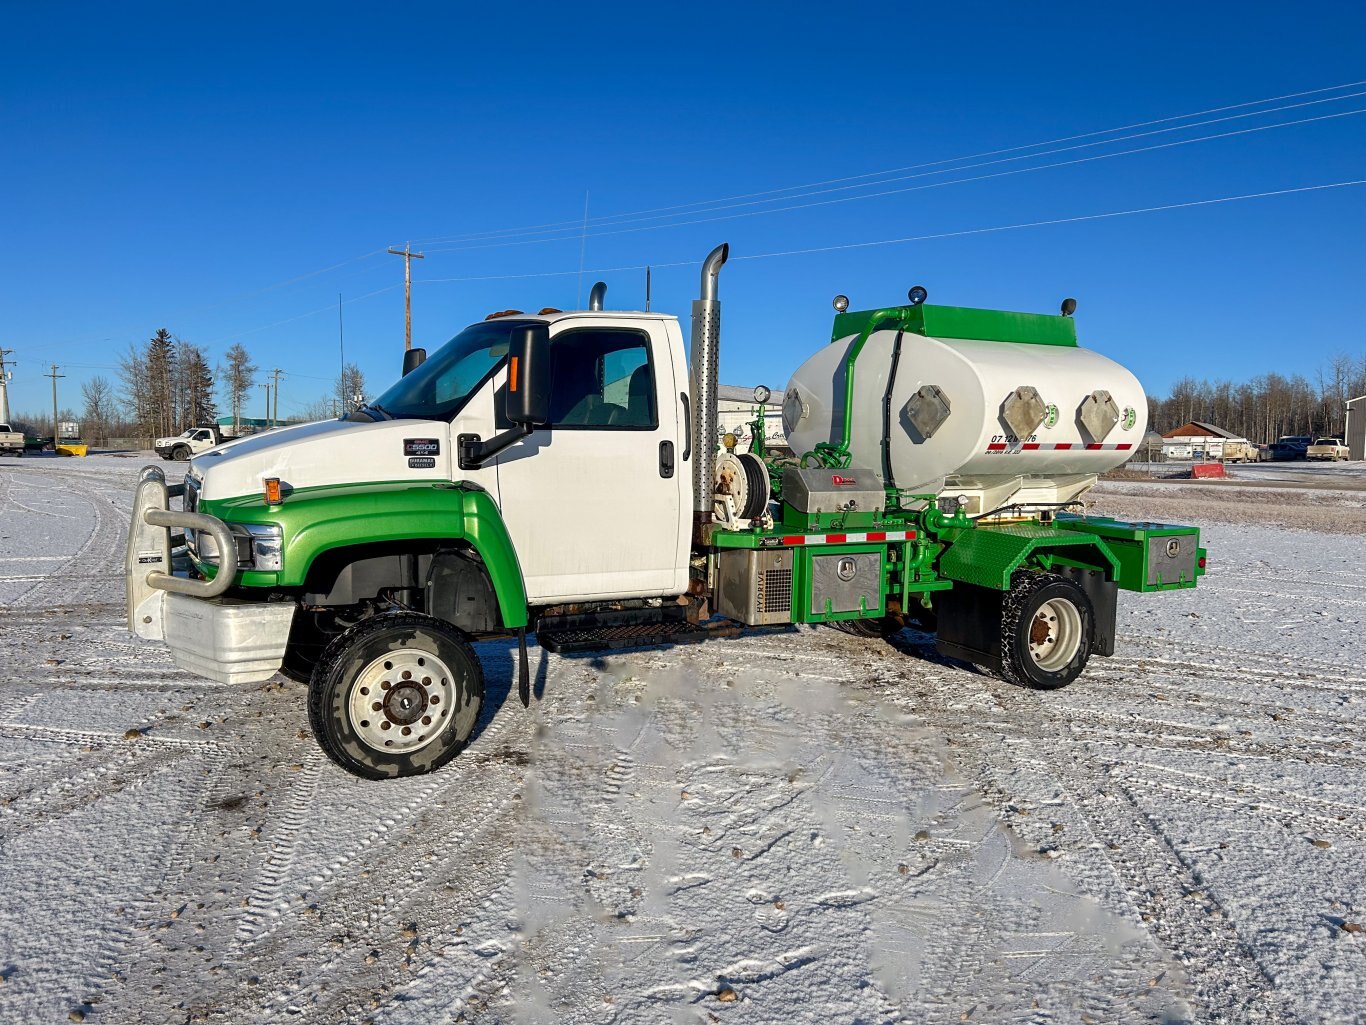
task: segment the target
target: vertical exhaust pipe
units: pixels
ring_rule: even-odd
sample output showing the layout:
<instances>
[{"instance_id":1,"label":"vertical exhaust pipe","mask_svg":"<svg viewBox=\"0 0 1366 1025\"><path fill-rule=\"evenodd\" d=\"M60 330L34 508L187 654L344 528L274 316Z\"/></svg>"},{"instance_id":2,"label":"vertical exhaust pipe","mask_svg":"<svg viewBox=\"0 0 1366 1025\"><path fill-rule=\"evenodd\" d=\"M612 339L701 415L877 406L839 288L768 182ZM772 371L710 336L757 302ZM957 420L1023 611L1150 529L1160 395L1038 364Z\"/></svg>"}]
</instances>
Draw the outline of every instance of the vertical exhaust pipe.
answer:
<instances>
[{"instance_id":1,"label":"vertical exhaust pipe","mask_svg":"<svg viewBox=\"0 0 1366 1025\"><path fill-rule=\"evenodd\" d=\"M720 269L728 259L729 244L723 243L712 250L703 263L701 272L700 297L692 303L691 363L690 386L694 420L692 433L695 443L693 469L695 522L699 527L709 522L712 514L712 495L717 441L720 304L716 294Z\"/></svg>"},{"instance_id":2,"label":"vertical exhaust pipe","mask_svg":"<svg viewBox=\"0 0 1366 1025\"><path fill-rule=\"evenodd\" d=\"M589 311L602 311L604 308L604 303L607 287L605 282L599 281L592 286L589 298Z\"/></svg>"}]
</instances>

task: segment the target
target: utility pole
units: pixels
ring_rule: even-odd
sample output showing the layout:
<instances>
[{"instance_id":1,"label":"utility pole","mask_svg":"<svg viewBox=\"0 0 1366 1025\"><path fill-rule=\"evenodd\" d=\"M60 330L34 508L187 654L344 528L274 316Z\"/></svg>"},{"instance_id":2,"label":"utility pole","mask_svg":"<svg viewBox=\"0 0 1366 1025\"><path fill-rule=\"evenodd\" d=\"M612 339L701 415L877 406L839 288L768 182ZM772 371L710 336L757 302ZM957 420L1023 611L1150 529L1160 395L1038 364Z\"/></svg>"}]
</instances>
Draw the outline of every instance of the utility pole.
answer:
<instances>
[{"instance_id":1,"label":"utility pole","mask_svg":"<svg viewBox=\"0 0 1366 1025\"><path fill-rule=\"evenodd\" d=\"M411 252L410 243L406 243L404 250L389 248L388 253L403 256L405 261L405 351L411 350L411 259L415 258L420 259L425 258L424 254Z\"/></svg>"},{"instance_id":2,"label":"utility pole","mask_svg":"<svg viewBox=\"0 0 1366 1025\"><path fill-rule=\"evenodd\" d=\"M270 424L272 427L277 426L279 414L279 379L283 371L276 367L272 372L274 379L274 409L273 414L270 414Z\"/></svg>"},{"instance_id":3,"label":"utility pole","mask_svg":"<svg viewBox=\"0 0 1366 1025\"><path fill-rule=\"evenodd\" d=\"M0 348L0 423L10 424L10 416L7 389L8 383L12 376L7 369L6 356L13 354L14 350ZM17 365L12 361L8 361L8 365Z\"/></svg>"},{"instance_id":4,"label":"utility pole","mask_svg":"<svg viewBox=\"0 0 1366 1025\"><path fill-rule=\"evenodd\" d=\"M51 371L48 375L52 380L53 410L53 451L56 453L59 436L58 409L57 396L57 380L66 376L57 373L59 366L56 364L51 364Z\"/></svg>"}]
</instances>

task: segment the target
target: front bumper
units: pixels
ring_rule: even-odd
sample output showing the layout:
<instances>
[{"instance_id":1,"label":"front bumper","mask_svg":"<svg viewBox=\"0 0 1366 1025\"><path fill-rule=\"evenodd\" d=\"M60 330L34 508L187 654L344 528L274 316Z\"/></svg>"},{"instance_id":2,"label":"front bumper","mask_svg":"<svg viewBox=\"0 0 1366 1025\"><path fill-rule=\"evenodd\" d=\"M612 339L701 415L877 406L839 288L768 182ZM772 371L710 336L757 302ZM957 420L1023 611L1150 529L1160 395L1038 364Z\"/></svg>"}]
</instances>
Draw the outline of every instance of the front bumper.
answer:
<instances>
[{"instance_id":1,"label":"front bumper","mask_svg":"<svg viewBox=\"0 0 1366 1025\"><path fill-rule=\"evenodd\" d=\"M209 581L171 573L170 527L202 531L216 538L221 552L236 550L230 530L220 519L202 514L168 510L173 490L166 485L163 472L157 467L144 468L136 488L126 556L125 580L129 631L145 639L164 640L181 669L222 684L261 682L271 677L281 666L296 605L292 602L252 602L222 597L234 581L235 573L219 573Z\"/></svg>"}]
</instances>

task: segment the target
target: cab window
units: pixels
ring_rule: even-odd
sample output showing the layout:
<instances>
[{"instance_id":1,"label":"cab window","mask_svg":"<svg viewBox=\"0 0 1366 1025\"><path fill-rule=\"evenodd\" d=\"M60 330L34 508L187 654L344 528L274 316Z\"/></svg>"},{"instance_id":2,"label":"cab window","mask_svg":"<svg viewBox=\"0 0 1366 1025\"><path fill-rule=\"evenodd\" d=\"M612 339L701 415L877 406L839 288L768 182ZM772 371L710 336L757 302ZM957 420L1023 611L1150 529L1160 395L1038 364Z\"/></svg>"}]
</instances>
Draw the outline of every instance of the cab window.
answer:
<instances>
[{"instance_id":1,"label":"cab window","mask_svg":"<svg viewBox=\"0 0 1366 1025\"><path fill-rule=\"evenodd\" d=\"M655 401L656 393L647 334L636 330L591 328L565 332L555 337L551 345L552 382L549 426L565 428L632 429L654 429L658 425Z\"/></svg>"}]
</instances>

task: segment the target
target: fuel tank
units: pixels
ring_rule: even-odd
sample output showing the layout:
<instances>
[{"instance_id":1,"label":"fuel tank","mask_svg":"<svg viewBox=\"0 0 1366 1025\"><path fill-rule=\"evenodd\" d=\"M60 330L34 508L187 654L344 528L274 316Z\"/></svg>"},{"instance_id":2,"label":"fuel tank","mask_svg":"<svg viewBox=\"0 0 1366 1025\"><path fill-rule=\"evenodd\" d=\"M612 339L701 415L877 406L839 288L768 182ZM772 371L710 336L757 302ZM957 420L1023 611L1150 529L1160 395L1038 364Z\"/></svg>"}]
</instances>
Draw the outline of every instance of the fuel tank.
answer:
<instances>
[{"instance_id":1,"label":"fuel tank","mask_svg":"<svg viewBox=\"0 0 1366 1025\"><path fill-rule=\"evenodd\" d=\"M1010 318L1034 315L1000 314L1000 322L990 320L991 311L957 311L985 316L941 318L945 323L981 324L991 338L934 336L934 307L925 307L923 325L927 333L891 328L872 331L855 360L850 444L851 464L879 468L886 485L919 493L943 491L946 477L963 477L985 482L994 478L1098 474L1125 463L1146 433L1147 403L1141 384L1130 371L1107 357L1075 345L1008 340ZM787 386L782 419L789 444L799 454L812 450L818 442L839 443L843 431L847 359L858 334L849 334L832 342L798 367Z\"/></svg>"}]
</instances>

